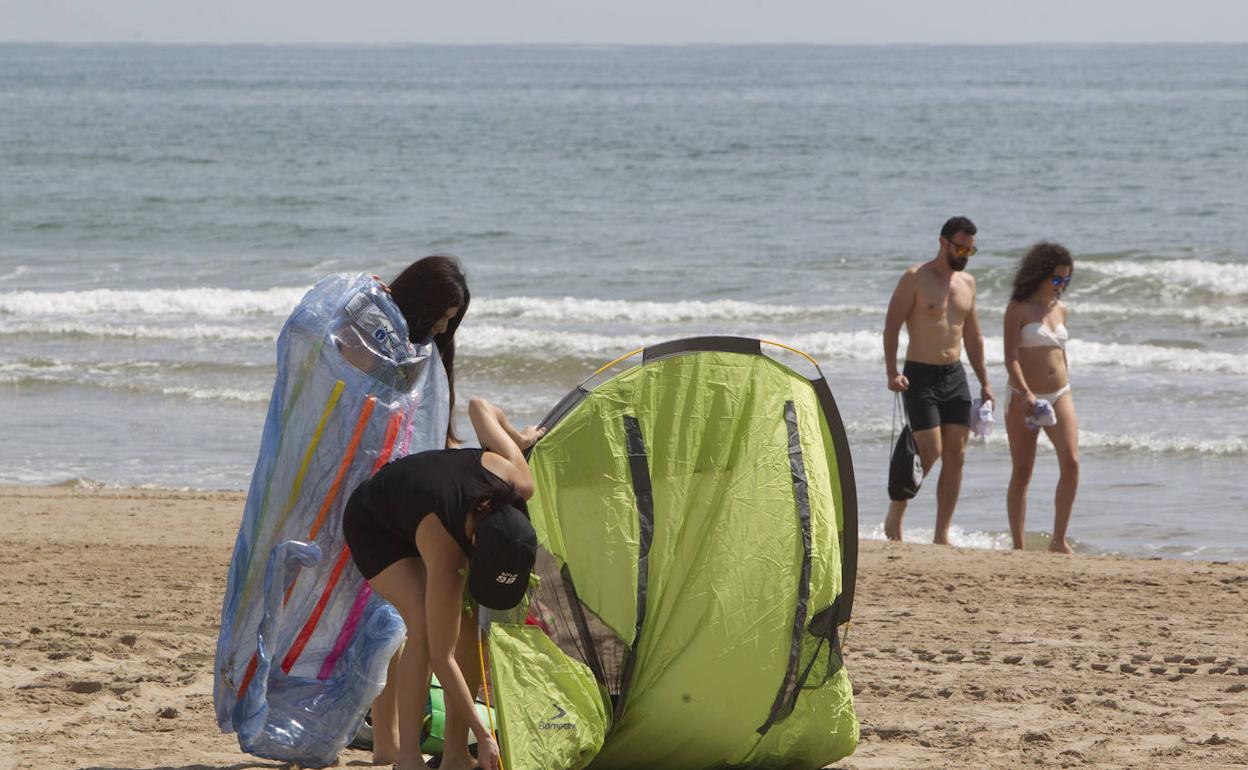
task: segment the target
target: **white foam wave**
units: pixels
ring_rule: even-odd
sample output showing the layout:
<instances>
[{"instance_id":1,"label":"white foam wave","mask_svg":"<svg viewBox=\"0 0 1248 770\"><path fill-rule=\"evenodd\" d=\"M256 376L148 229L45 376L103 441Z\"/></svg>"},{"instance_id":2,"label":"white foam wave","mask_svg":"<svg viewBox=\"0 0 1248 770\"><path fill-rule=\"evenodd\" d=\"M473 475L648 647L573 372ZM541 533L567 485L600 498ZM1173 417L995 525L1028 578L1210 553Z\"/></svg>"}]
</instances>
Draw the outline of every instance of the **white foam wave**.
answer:
<instances>
[{"instance_id":1,"label":"white foam wave","mask_svg":"<svg viewBox=\"0 0 1248 770\"><path fill-rule=\"evenodd\" d=\"M1099 450L1169 454L1227 456L1248 455L1248 438L1233 436L1209 438L1197 438L1185 436L1150 434L1117 434L1096 432L1081 428L1079 434L1079 442L1081 450ZM845 428L852 442L880 445L895 439L898 426L887 417L874 420L848 421ZM971 450L978 446L987 446L997 450L1007 450L1008 442L1003 416L998 409L993 430L987 439L970 438ZM1051 448L1047 435L1041 433L1038 440L1041 446Z\"/></svg>"},{"instance_id":2,"label":"white foam wave","mask_svg":"<svg viewBox=\"0 0 1248 770\"><path fill-rule=\"evenodd\" d=\"M183 316L187 317L288 316L306 292L308 287L277 287L263 290L241 290L217 288L131 290L99 289L79 291L53 292L19 291L0 294L0 314L33 317L73 318L106 314L112 316Z\"/></svg>"},{"instance_id":3,"label":"white foam wave","mask_svg":"<svg viewBox=\"0 0 1248 770\"><path fill-rule=\"evenodd\" d=\"M1143 451L1159 454L1199 454L1221 456L1243 455L1248 453L1248 439L1233 436L1214 439L1201 439L1179 436L1168 436L1149 434L1104 434L1080 429L1079 440L1081 448L1097 448L1133 451Z\"/></svg>"},{"instance_id":4,"label":"white foam wave","mask_svg":"<svg viewBox=\"0 0 1248 770\"><path fill-rule=\"evenodd\" d=\"M531 330L485 324L461 326L459 349L470 355L543 355L594 358L616 355L671 339L671 333L662 334L614 335L576 332ZM1230 374L1248 374L1248 355L1149 345L1107 343L1073 340L1068 344L1072 370L1082 366L1106 366L1161 369L1173 371ZM798 334L776 340L807 352L825 365L837 361L872 363L882 362L882 345L879 330L860 330L849 332L819 332ZM1003 363L1003 345L999 336L985 339L987 364L997 366ZM905 350L906 336L902 334L901 349ZM680 335L715 334L707 331Z\"/></svg>"},{"instance_id":5,"label":"white foam wave","mask_svg":"<svg viewBox=\"0 0 1248 770\"><path fill-rule=\"evenodd\" d=\"M1108 343L1104 343L1082 340L1072 340L1068 345L1069 357L1072 370L1081 365L1112 366L1122 366L1134 368L1161 369L1178 372L1191 372L1248 375L1248 355L1163 346ZM1000 346L1000 340L995 340L996 345Z\"/></svg>"},{"instance_id":6,"label":"white foam wave","mask_svg":"<svg viewBox=\"0 0 1248 770\"><path fill-rule=\"evenodd\" d=\"M1096 273L1104 274L1116 278L1142 279L1172 287L1202 290L1230 296L1248 296L1248 265L1230 264L1198 260L1124 261L1084 262L1077 267Z\"/></svg>"},{"instance_id":7,"label":"white foam wave","mask_svg":"<svg viewBox=\"0 0 1248 770\"><path fill-rule=\"evenodd\" d=\"M1248 327L1248 307L1225 306L1221 307L1197 306L1182 307L1170 306L1131 306L1108 303L1088 302L1079 301L1071 304L1072 316L1096 315L1118 320L1123 320L1140 318L1173 319L1194 323L1206 327Z\"/></svg>"},{"instance_id":8,"label":"white foam wave","mask_svg":"<svg viewBox=\"0 0 1248 770\"><path fill-rule=\"evenodd\" d=\"M13 335L35 335L74 336L117 339L187 341L192 340L242 341L259 342L275 340L279 331L278 327L264 328L207 324L165 326L137 325L128 326L119 324L100 323L96 324L70 321L0 323L0 336Z\"/></svg>"},{"instance_id":9,"label":"white foam wave","mask_svg":"<svg viewBox=\"0 0 1248 770\"><path fill-rule=\"evenodd\" d=\"M949 533L950 545L957 547L993 550L1009 550L1013 547L1009 533L1001 532L967 531L956 525L951 525ZM903 527L902 536L904 541L918 543L931 543L935 532L934 528L910 527ZM860 538L870 540L886 540L882 522L877 524L872 529L860 531Z\"/></svg>"},{"instance_id":10,"label":"white foam wave","mask_svg":"<svg viewBox=\"0 0 1248 770\"><path fill-rule=\"evenodd\" d=\"M106 314L116 316L179 316L233 317L243 315L286 317L300 300L308 287L276 287L263 290L242 290L215 288L131 290L102 289L60 292L18 291L0 294L0 313L19 316L70 318ZM816 305L767 304L732 300L639 301L568 297L552 298L518 296L475 299L470 311L474 319L506 319L552 322L589 322L677 323L710 320L788 320L842 315L882 315L884 307L872 305ZM20 269L0 280L21 275Z\"/></svg>"},{"instance_id":11,"label":"white foam wave","mask_svg":"<svg viewBox=\"0 0 1248 770\"><path fill-rule=\"evenodd\" d=\"M509 319L557 322L585 322L682 323L713 320L718 321L752 320L757 321L809 319L841 315L882 315L885 307L870 305L814 305L767 304L732 300L690 300L666 302L619 300L568 297L546 298L520 296L474 300L470 311L474 319Z\"/></svg>"},{"instance_id":12,"label":"white foam wave","mask_svg":"<svg viewBox=\"0 0 1248 770\"><path fill-rule=\"evenodd\" d=\"M9 281L14 280L30 272L30 268L25 265L17 265L13 270L0 276L0 281Z\"/></svg>"},{"instance_id":13,"label":"white foam wave","mask_svg":"<svg viewBox=\"0 0 1248 770\"><path fill-rule=\"evenodd\" d=\"M535 354L589 358L615 357L631 350L658 344L672 339L671 333L650 333L634 335L616 335L575 332L534 330L484 324L462 326L457 338L457 348L468 355L530 355ZM882 361L879 333L870 331L841 332L832 332L808 334L777 340L816 356L823 356L829 360ZM681 336L714 335L713 331L690 332Z\"/></svg>"},{"instance_id":14,"label":"white foam wave","mask_svg":"<svg viewBox=\"0 0 1248 770\"><path fill-rule=\"evenodd\" d=\"M269 399L271 394L267 391L251 391L232 388L180 387L166 387L158 389L160 394L168 396L188 398L194 400L227 401L246 403L266 403Z\"/></svg>"}]
</instances>

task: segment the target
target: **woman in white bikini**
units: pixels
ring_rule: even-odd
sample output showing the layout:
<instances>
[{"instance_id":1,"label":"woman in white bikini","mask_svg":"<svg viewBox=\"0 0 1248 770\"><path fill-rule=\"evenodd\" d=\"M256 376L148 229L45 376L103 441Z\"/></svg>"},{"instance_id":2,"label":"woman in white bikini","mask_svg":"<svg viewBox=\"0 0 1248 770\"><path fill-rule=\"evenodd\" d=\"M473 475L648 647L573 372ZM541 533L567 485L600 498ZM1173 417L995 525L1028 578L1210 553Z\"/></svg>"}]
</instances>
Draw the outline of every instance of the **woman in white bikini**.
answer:
<instances>
[{"instance_id":1,"label":"woman in white bikini","mask_svg":"<svg viewBox=\"0 0 1248 770\"><path fill-rule=\"evenodd\" d=\"M1034 245L1020 261L1014 278L1012 296L1005 313L1003 341L1005 363L1009 381L1005 417L1013 468L1007 494L1007 508L1014 549L1023 549L1028 486L1032 477L1039 429L1029 426L1027 418L1036 414L1038 400L1051 404L1057 423L1043 426L1057 453L1060 471L1055 498L1055 517L1050 551L1072 553L1066 535L1078 484L1079 466L1077 417L1068 377L1068 364L1065 347L1069 335L1066 326L1067 308L1060 299L1073 274L1073 260L1068 250L1057 243L1041 242Z\"/></svg>"}]
</instances>

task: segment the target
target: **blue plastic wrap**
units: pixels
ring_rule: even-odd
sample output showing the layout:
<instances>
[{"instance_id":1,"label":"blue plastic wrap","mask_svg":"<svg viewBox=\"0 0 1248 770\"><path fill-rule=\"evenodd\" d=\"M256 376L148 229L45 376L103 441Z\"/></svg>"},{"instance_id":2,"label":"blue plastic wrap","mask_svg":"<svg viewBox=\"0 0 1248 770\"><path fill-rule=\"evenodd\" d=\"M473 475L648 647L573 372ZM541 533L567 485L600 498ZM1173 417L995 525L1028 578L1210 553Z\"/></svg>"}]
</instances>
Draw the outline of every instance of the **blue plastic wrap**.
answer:
<instances>
[{"instance_id":1,"label":"blue plastic wrap","mask_svg":"<svg viewBox=\"0 0 1248 770\"><path fill-rule=\"evenodd\" d=\"M402 314L377 282L367 276L334 275L321 281L306 295L285 324L277 342L277 375L228 579L216 654L214 696L220 729L238 732L241 749L254 755L316 767L329 766L354 735L368 706L384 686L388 661L406 633L398 612L372 592L350 559L341 531L341 515L351 491L388 460L413 452L443 447L449 416L449 393L444 369L433 345L412 346Z\"/></svg>"}]
</instances>

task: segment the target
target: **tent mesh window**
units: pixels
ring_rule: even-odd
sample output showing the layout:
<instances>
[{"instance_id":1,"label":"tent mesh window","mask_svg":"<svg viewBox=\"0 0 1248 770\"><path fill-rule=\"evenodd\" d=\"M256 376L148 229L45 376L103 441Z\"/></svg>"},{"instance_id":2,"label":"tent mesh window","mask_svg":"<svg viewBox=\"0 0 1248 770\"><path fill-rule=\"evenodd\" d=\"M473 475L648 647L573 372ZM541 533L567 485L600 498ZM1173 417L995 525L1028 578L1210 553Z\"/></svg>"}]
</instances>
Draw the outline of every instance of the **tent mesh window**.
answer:
<instances>
[{"instance_id":1,"label":"tent mesh window","mask_svg":"<svg viewBox=\"0 0 1248 770\"><path fill-rule=\"evenodd\" d=\"M515 618L514 621L538 626L564 653L586 665L607 691L613 701L619 696L628 648L624 641L596 616L576 595L576 589L566 566L561 569L555 558L547 549L539 547L534 572L538 579L537 585L529 590L527 612L524 618Z\"/></svg>"}]
</instances>

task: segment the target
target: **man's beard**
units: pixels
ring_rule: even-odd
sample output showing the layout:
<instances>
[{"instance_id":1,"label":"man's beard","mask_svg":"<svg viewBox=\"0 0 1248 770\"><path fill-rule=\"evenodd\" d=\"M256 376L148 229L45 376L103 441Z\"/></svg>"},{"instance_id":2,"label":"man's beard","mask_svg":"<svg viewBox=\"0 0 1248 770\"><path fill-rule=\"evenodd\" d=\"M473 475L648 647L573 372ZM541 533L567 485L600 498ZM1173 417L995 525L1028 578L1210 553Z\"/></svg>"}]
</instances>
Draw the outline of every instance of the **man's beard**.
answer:
<instances>
[{"instance_id":1,"label":"man's beard","mask_svg":"<svg viewBox=\"0 0 1248 770\"><path fill-rule=\"evenodd\" d=\"M947 256L947 263L952 270L960 272L965 269L969 261L969 256L956 257L951 254Z\"/></svg>"}]
</instances>

